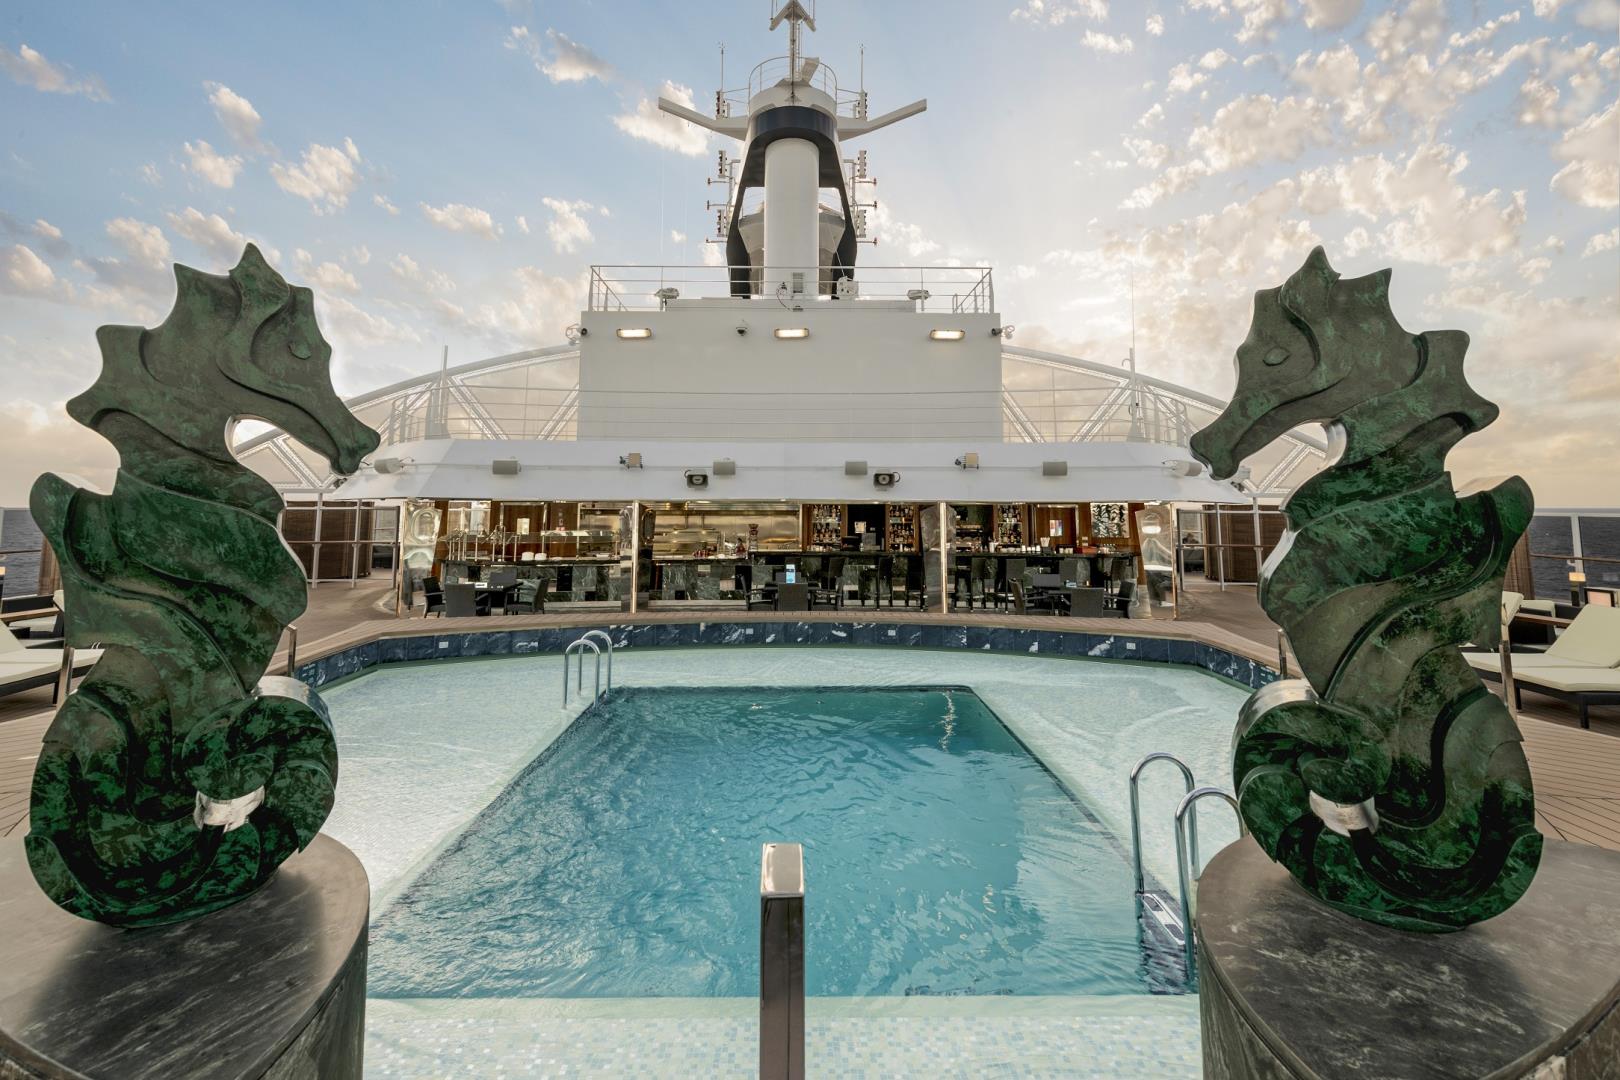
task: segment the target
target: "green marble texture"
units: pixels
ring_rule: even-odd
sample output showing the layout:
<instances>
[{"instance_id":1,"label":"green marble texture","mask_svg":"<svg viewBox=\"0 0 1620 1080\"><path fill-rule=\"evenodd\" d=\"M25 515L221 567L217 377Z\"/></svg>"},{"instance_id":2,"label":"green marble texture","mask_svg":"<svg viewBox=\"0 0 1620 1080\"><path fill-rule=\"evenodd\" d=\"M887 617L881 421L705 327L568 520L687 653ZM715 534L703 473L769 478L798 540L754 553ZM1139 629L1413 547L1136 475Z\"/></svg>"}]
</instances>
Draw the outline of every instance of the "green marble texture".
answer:
<instances>
[{"instance_id":1,"label":"green marble texture","mask_svg":"<svg viewBox=\"0 0 1620 1080\"><path fill-rule=\"evenodd\" d=\"M285 859L314 840L332 805L338 762L330 722L320 698L296 679L263 676L282 632L307 606L305 575L276 530L282 499L270 484L238 463L230 451L230 430L238 418L260 418L290 433L349 475L380 439L349 412L330 386L330 348L316 325L310 289L289 286L251 244L227 277L175 266L178 293L174 309L160 327L103 326L97 332L104 366L94 386L68 403L70 416L114 443L121 461L112 492L104 494L54 474L41 475L31 492L31 513L61 561L68 643L77 648L104 647L105 653L59 711L45 736L33 778L27 856L35 879L57 905L83 918L130 927L176 922L237 902L262 885Z\"/></svg>"},{"instance_id":2,"label":"green marble texture","mask_svg":"<svg viewBox=\"0 0 1620 1080\"><path fill-rule=\"evenodd\" d=\"M1457 331L1407 332L1388 307L1389 271L1342 280L1319 247L1282 287L1257 292L1251 329L1236 355L1238 384L1227 410L1192 439L1192 451L1219 478L1232 476L1243 460L1299 424L1325 423L1337 460L1294 492L1285 505L1288 530L1260 574L1260 603L1287 633L1305 678L1275 682L1254 693L1241 712L1234 743L1234 781L1243 818L1263 849L1318 899L1359 918L1409 930L1450 932L1502 913L1528 889L1541 855L1530 774L1513 717L1461 657L1460 644L1495 645L1500 636L1500 594L1506 562L1532 515L1532 493L1518 476L1473 493L1458 494L1443 464L1452 445L1495 420L1498 409L1469 388L1462 372L1468 336Z\"/></svg>"}]
</instances>

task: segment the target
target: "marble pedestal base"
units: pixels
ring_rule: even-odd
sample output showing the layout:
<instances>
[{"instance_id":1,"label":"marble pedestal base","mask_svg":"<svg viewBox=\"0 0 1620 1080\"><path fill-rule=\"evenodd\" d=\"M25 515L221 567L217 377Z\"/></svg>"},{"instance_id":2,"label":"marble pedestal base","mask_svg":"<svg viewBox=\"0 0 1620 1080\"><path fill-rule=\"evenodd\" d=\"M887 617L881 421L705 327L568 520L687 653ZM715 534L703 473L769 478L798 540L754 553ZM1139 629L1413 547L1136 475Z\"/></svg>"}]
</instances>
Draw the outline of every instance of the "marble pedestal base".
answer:
<instances>
[{"instance_id":1,"label":"marble pedestal base","mask_svg":"<svg viewBox=\"0 0 1620 1080\"><path fill-rule=\"evenodd\" d=\"M1248 837L1220 852L1206 868L1198 890L1199 968L1205 1077L1251 1080L1421 1080L1534 1077L1538 1080L1618 1080L1620 1071L1620 853L1548 839L1537 878L1525 896L1505 914L1456 933L1427 935L1388 930L1338 913L1310 897Z\"/></svg>"},{"instance_id":2,"label":"marble pedestal base","mask_svg":"<svg viewBox=\"0 0 1620 1080\"><path fill-rule=\"evenodd\" d=\"M348 848L322 834L304 851L289 859L260 891L230 908L176 926L124 931L69 916L47 899L31 877L20 836L0 841L0 1080L28 1077L104 1080L307 1080L346 1080L362 1074L369 889L364 869Z\"/></svg>"}]
</instances>

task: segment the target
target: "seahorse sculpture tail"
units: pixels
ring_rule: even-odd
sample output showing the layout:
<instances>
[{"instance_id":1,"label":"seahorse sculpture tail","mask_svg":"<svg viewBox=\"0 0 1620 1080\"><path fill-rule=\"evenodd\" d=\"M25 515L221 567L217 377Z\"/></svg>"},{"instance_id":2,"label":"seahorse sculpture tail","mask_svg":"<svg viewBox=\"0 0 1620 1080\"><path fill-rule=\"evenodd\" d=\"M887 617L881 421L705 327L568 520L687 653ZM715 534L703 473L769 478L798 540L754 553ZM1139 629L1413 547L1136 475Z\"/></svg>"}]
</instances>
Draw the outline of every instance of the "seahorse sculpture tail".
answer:
<instances>
[{"instance_id":1,"label":"seahorse sculpture tail","mask_svg":"<svg viewBox=\"0 0 1620 1080\"><path fill-rule=\"evenodd\" d=\"M1541 854L1530 774L1513 717L1462 658L1460 644L1496 645L1500 637L1500 587L1507 561L1534 510L1531 492L1518 476L1467 495L1455 492L1443 462L1452 445L1495 420L1498 409L1468 387L1461 368L1469 338L1459 331L1406 332L1388 304L1389 271L1341 281L1319 247L1283 286L1257 293L1251 330L1237 352L1238 388L1225 412L1191 440L1193 451L1219 478L1234 475L1240 462L1300 423L1324 422L1339 454L1327 469L1300 486L1284 506L1289 528L1260 574L1260 604L1287 633L1305 678L1275 682L1255 693L1242 709L1234 741L1234 780L1242 816L1257 841L1308 890L1328 904L1369 921L1418 931L1451 931L1499 914L1524 895Z\"/></svg>"},{"instance_id":2,"label":"seahorse sculpture tail","mask_svg":"<svg viewBox=\"0 0 1620 1080\"><path fill-rule=\"evenodd\" d=\"M234 460L227 441L235 419L252 416L282 427L347 475L378 443L378 436L350 414L330 387L330 348L316 326L310 289L290 287L250 244L228 277L176 266L176 308L160 327L106 326L97 331L104 367L96 384L68 404L69 414L117 447L121 464L111 493L101 494L51 473L38 478L31 495L31 512L61 562L69 645L106 650L48 728L33 778L27 856L36 880L58 905L81 917L127 927L171 923L229 905L260 887L286 858L312 841L331 808L337 776L336 746L326 708L309 688L290 678L262 677L283 630L306 608L305 575L276 530L282 499L272 486Z\"/></svg>"}]
</instances>

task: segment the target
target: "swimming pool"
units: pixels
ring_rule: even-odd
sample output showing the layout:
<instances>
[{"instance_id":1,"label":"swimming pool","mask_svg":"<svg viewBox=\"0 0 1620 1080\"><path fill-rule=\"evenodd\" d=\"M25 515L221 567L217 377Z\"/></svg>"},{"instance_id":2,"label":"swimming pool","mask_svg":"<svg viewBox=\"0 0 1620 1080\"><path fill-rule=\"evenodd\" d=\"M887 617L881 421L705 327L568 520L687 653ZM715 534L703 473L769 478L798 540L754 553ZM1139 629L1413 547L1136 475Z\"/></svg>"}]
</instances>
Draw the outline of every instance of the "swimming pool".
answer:
<instances>
[{"instance_id":1,"label":"swimming pool","mask_svg":"<svg viewBox=\"0 0 1620 1080\"><path fill-rule=\"evenodd\" d=\"M557 708L561 663L555 655L392 666L323 690L337 726L343 772L329 831L359 852L373 880L374 946L367 1049L368 1075L426 1077L503 1067L515 1075L546 1061L581 1074L748 1075L752 1071L757 1006L751 997L719 997L600 985L601 996L525 991L515 982L455 987L386 960L389 933L408 924L402 901L433 883L435 868L524 777L548 746L553 761L567 748L572 713ZM1233 719L1248 691L1201 672L1175 666L926 649L778 647L626 650L615 663L615 683L628 688L769 688L772 694L837 686L863 688L966 687L1100 826L1105 850L1087 863L1119 881L1102 890L1119 896L1103 919L1131 918L1126 773L1146 750L1171 749L1185 758L1203 781L1225 784ZM1083 992L1045 985L1039 993L905 993L900 980L853 989L835 981L806 1005L810 1061L836 1062L841 1075L898 1075L933 1070L945 1058L967 1072L1043 1060L1066 1076L1197 1076L1199 1057L1196 998L1147 993L1131 958L1114 958L1110 967L1128 972L1124 985L1104 981ZM1181 789L1169 769L1149 776L1144 787L1145 862L1160 882L1174 881L1170 814ZM829 901L830 878L807 846L808 913ZM745 869L713 873L716 882L736 876L757 920L757 843ZM1206 858L1236 833L1218 812L1202 823ZM1073 884L1056 878L1042 895L1069 895ZM757 948L757 923L747 922L747 947Z\"/></svg>"},{"instance_id":2,"label":"swimming pool","mask_svg":"<svg viewBox=\"0 0 1620 1080\"><path fill-rule=\"evenodd\" d=\"M812 896L806 923L807 994L820 996L1134 993L1143 989L1128 867L1113 839L971 692L964 689L717 689L631 690L580 719L391 904L374 926L369 988L377 996L721 997L758 995L759 846L782 839L803 843Z\"/></svg>"}]
</instances>

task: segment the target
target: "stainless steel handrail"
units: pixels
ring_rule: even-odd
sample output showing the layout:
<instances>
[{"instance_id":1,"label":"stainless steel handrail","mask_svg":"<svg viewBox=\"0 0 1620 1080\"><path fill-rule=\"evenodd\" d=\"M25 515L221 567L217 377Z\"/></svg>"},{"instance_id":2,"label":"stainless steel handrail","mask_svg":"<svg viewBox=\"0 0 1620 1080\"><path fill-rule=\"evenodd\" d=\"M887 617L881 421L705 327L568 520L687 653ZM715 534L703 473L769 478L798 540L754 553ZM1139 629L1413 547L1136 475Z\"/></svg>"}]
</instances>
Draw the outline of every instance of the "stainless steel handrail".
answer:
<instances>
[{"instance_id":1,"label":"stainless steel handrail","mask_svg":"<svg viewBox=\"0 0 1620 1080\"><path fill-rule=\"evenodd\" d=\"M580 655L578 663L577 690L582 693L583 687L583 650L588 647L596 657L595 682L593 701L601 694L601 649L595 642L582 638L574 641L565 649L563 671L563 705L567 706L569 702L568 673L569 668L568 657L577 651Z\"/></svg>"},{"instance_id":2,"label":"stainless steel handrail","mask_svg":"<svg viewBox=\"0 0 1620 1080\"><path fill-rule=\"evenodd\" d=\"M765 1080L803 1080L805 1073L804 1013L804 910L805 888L802 847L795 843L767 843L762 848L760 891L760 1077Z\"/></svg>"},{"instance_id":3,"label":"stainless steel handrail","mask_svg":"<svg viewBox=\"0 0 1620 1080\"><path fill-rule=\"evenodd\" d=\"M583 634L579 640L584 640L588 639L599 640L605 643L607 650L607 671L606 690L611 693L613 686L613 664L614 644L611 637L604 631L596 628Z\"/></svg>"},{"instance_id":4,"label":"stainless steel handrail","mask_svg":"<svg viewBox=\"0 0 1620 1080\"><path fill-rule=\"evenodd\" d=\"M1156 760L1164 760L1173 763L1183 775L1186 793L1194 791L1195 781L1191 769L1176 756L1167 752L1153 752L1143 757L1132 769L1129 778L1131 818L1136 893L1141 894L1146 886L1142 861L1138 778L1146 765ZM1192 843L1193 859L1197 861L1197 835L1195 818L1192 831Z\"/></svg>"},{"instance_id":5,"label":"stainless steel handrail","mask_svg":"<svg viewBox=\"0 0 1620 1080\"><path fill-rule=\"evenodd\" d=\"M286 629L288 644L286 671L287 677L295 677L295 672L297 661L298 637L298 629L296 624L289 624Z\"/></svg>"},{"instance_id":6,"label":"stainless steel handrail","mask_svg":"<svg viewBox=\"0 0 1620 1080\"><path fill-rule=\"evenodd\" d=\"M1189 817L1199 799L1216 796L1231 806L1237 816L1240 836L1246 835L1247 831L1237 802L1232 795L1218 788L1207 786L1197 788L1187 793L1178 804L1175 814L1175 827L1177 847L1177 866L1180 889L1186 971L1189 984L1194 980L1196 961L1194 888L1198 877L1196 866L1189 867L1188 854L1188 829ZM1193 818L1193 863L1196 864L1196 817Z\"/></svg>"}]
</instances>

